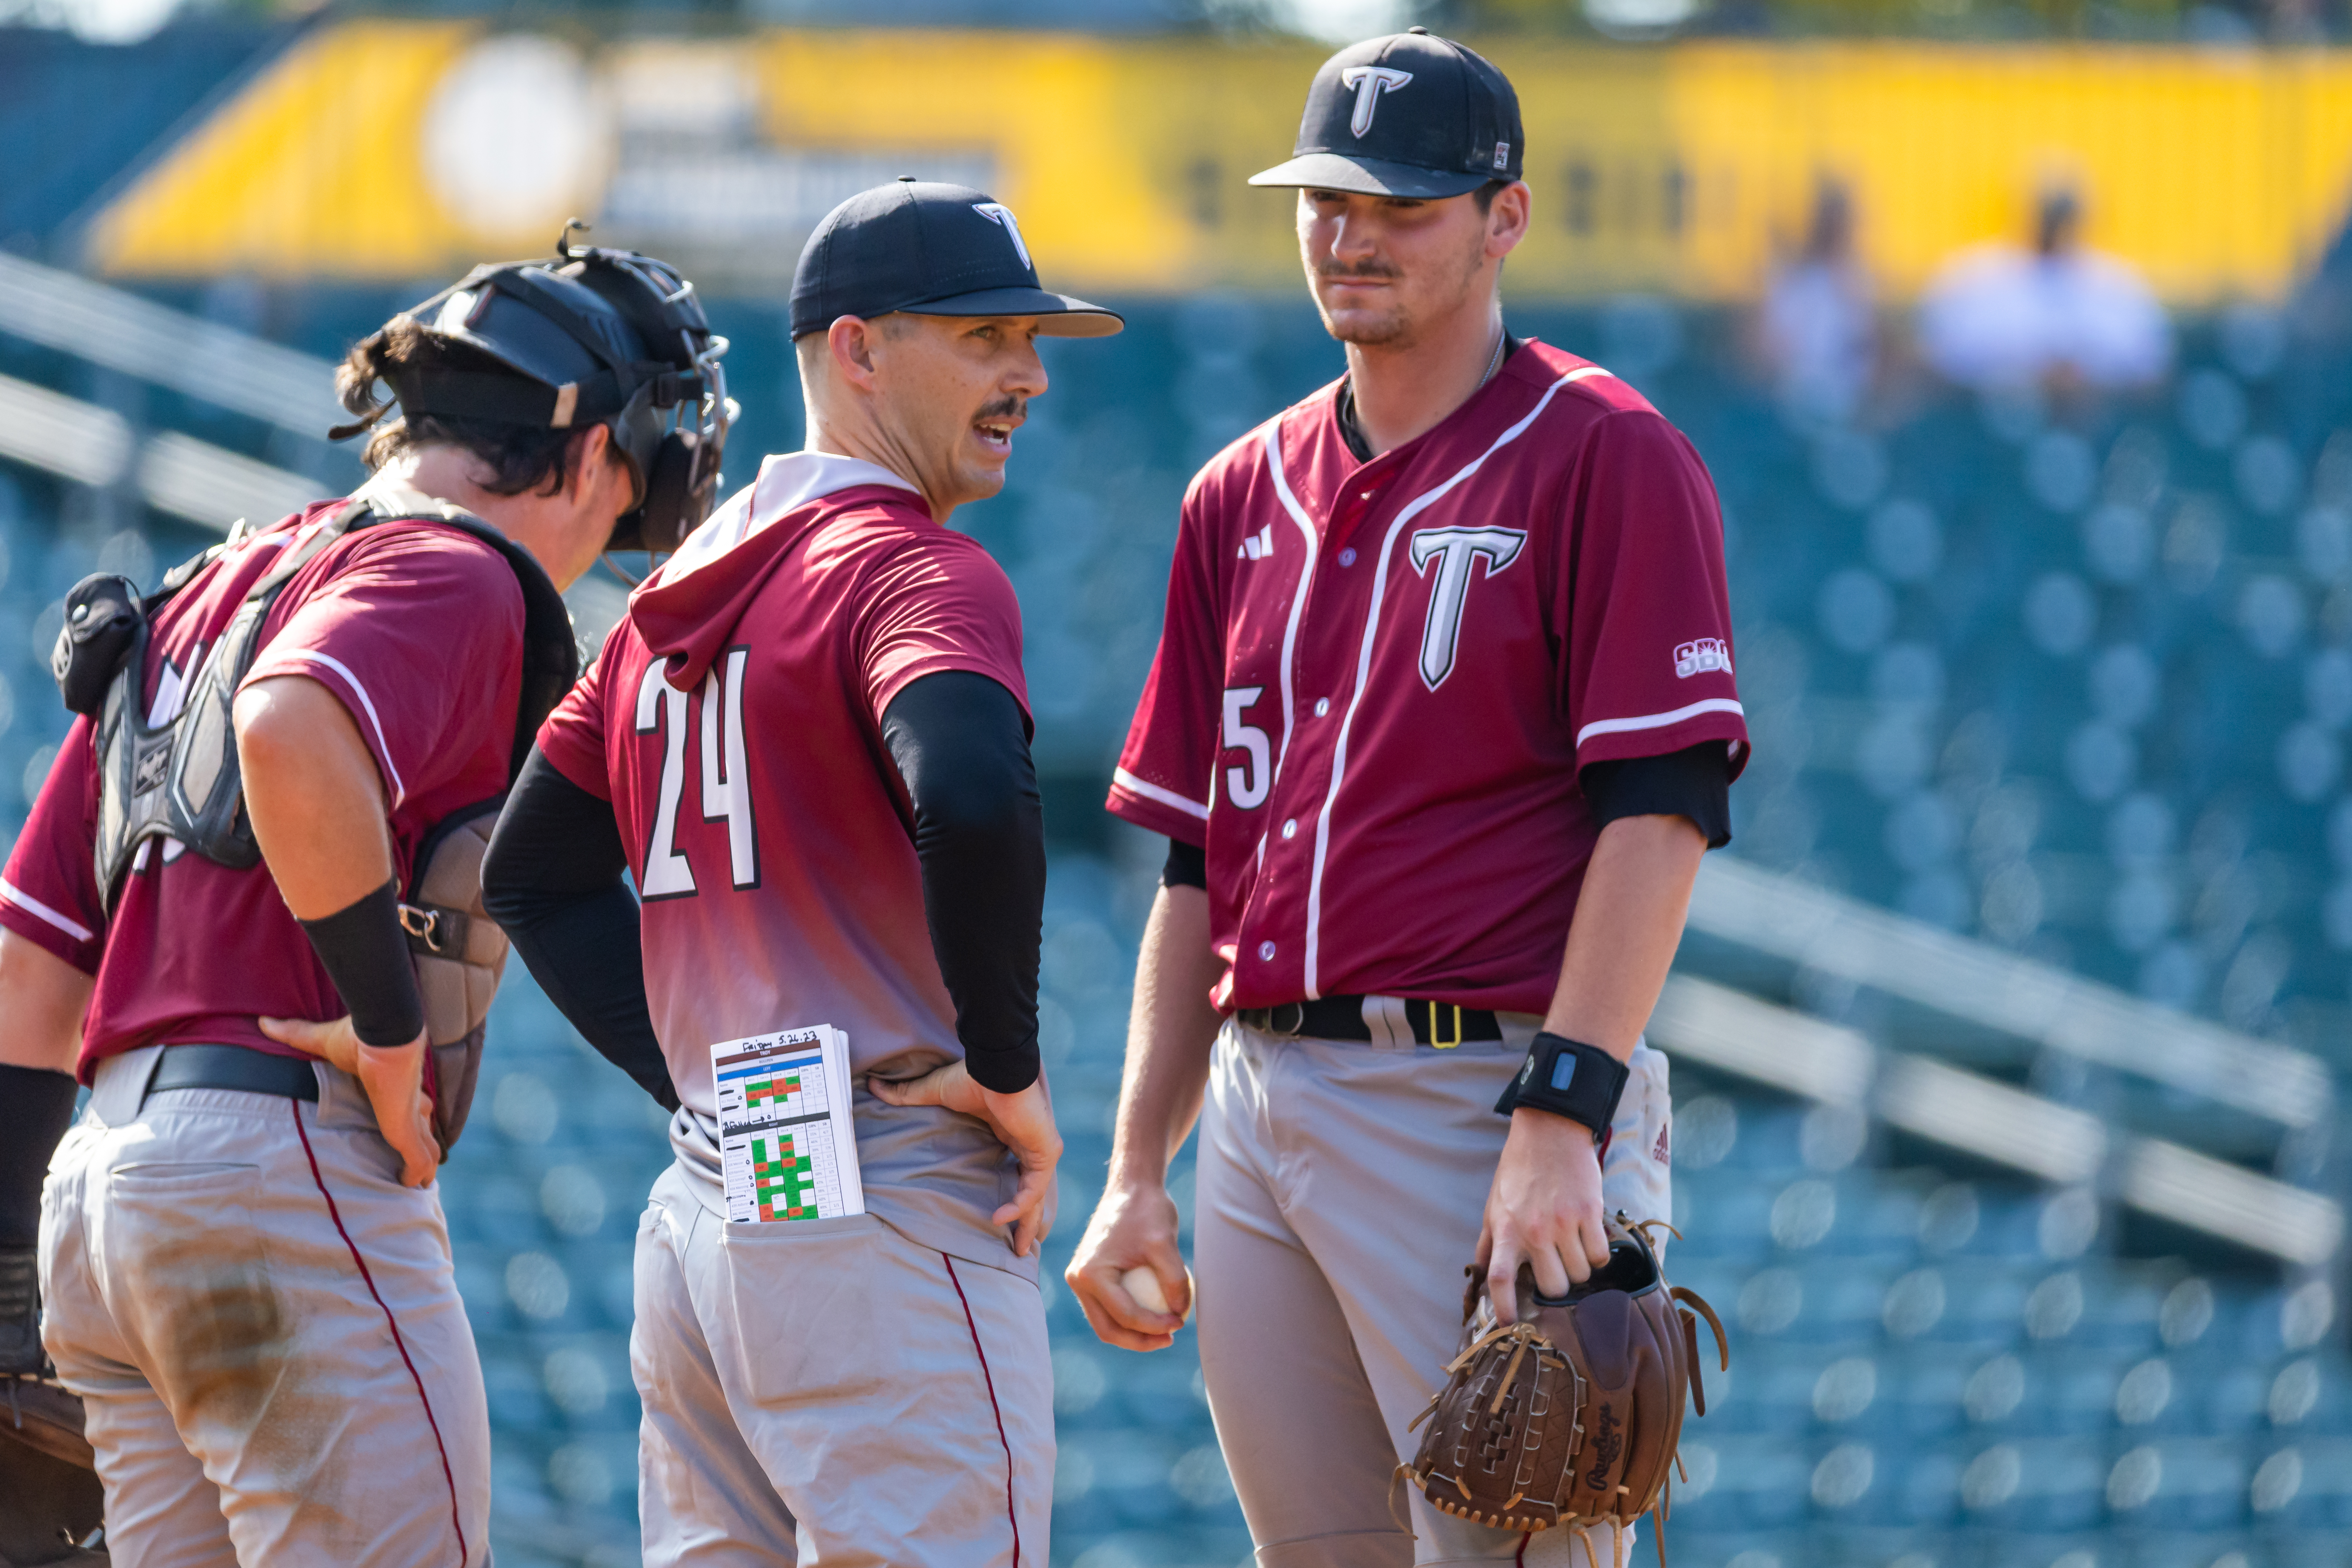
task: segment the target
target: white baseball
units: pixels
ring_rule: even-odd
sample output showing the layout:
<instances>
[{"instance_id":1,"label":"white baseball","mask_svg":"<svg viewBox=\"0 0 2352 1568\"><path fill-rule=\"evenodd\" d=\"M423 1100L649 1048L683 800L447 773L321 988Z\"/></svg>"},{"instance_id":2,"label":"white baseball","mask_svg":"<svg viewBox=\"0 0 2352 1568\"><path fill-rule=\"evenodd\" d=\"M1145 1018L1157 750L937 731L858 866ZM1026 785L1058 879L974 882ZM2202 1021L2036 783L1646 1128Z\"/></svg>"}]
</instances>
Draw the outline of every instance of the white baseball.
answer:
<instances>
[{"instance_id":1,"label":"white baseball","mask_svg":"<svg viewBox=\"0 0 2352 1568\"><path fill-rule=\"evenodd\" d=\"M1164 1314L1171 1311L1157 1276L1150 1268L1139 1266L1124 1272L1120 1278L1121 1288L1140 1305L1149 1310ZM1189 1268L1187 1272L1187 1305L1181 1319L1188 1322L1197 1296Z\"/></svg>"}]
</instances>

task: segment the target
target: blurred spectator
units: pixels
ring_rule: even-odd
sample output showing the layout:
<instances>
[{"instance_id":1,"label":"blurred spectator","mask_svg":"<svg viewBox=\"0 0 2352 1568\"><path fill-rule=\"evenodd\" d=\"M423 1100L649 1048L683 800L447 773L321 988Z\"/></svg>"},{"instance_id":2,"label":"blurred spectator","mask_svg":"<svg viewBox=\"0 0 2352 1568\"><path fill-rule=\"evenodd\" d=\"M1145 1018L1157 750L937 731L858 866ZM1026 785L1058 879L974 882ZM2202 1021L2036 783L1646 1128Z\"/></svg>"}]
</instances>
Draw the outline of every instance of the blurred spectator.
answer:
<instances>
[{"instance_id":1,"label":"blurred spectator","mask_svg":"<svg viewBox=\"0 0 2352 1568\"><path fill-rule=\"evenodd\" d=\"M2144 282L2126 264L2081 245L2081 202L2071 189L2045 192L2039 205L2032 251L1996 244L1962 253L1931 283L1920 310L1920 341L1927 363L1950 381L1979 388L2045 383L2111 390L2160 380L2168 366L2172 348L2169 320Z\"/></svg>"},{"instance_id":2,"label":"blurred spectator","mask_svg":"<svg viewBox=\"0 0 2352 1568\"><path fill-rule=\"evenodd\" d=\"M1754 346L1763 370L1785 406L1812 419L1839 425L1850 422L1873 378L1876 354L1874 310L1867 279L1854 256L1854 216L1850 194L1841 183L1824 178L1818 185L1804 247L1771 280L1756 323Z\"/></svg>"}]
</instances>

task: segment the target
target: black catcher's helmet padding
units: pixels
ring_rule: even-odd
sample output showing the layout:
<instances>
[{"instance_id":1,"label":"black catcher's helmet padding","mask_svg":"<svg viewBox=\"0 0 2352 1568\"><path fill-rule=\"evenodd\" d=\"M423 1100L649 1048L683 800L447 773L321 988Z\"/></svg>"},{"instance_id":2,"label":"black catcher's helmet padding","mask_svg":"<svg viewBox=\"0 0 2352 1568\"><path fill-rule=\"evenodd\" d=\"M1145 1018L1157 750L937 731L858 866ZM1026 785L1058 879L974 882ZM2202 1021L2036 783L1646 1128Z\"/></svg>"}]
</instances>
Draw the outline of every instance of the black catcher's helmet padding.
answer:
<instances>
[{"instance_id":1,"label":"black catcher's helmet padding","mask_svg":"<svg viewBox=\"0 0 2352 1568\"><path fill-rule=\"evenodd\" d=\"M670 552L708 515L715 500L730 412L720 360L729 343L713 333L692 285L667 263L632 251L572 246L569 225L552 259L484 265L404 314L432 334L481 352L516 373L512 375L423 370L386 379L403 414L430 414L562 429L604 423L635 477L636 506L618 521L607 550Z\"/></svg>"}]
</instances>

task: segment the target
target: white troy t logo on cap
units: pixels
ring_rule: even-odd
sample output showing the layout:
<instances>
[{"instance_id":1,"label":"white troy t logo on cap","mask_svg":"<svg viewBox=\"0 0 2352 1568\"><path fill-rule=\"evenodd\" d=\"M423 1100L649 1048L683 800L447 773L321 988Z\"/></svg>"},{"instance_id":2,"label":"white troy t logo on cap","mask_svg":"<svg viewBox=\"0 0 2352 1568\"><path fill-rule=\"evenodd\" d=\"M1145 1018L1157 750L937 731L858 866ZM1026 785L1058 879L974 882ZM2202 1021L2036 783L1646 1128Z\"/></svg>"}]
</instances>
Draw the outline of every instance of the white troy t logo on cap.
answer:
<instances>
[{"instance_id":1,"label":"white troy t logo on cap","mask_svg":"<svg viewBox=\"0 0 2352 1568\"><path fill-rule=\"evenodd\" d=\"M1024 266L1034 269L1034 265L1014 216L1010 208L999 203L973 204L973 210L984 217L1002 226L1007 233Z\"/></svg>"},{"instance_id":2,"label":"white troy t logo on cap","mask_svg":"<svg viewBox=\"0 0 2352 1568\"><path fill-rule=\"evenodd\" d=\"M1349 126L1354 135L1360 139L1371 130L1378 99L1384 90L1401 88L1412 80L1412 73L1391 68L1370 66L1356 66L1344 68L1341 75L1342 85L1358 93Z\"/></svg>"}]
</instances>

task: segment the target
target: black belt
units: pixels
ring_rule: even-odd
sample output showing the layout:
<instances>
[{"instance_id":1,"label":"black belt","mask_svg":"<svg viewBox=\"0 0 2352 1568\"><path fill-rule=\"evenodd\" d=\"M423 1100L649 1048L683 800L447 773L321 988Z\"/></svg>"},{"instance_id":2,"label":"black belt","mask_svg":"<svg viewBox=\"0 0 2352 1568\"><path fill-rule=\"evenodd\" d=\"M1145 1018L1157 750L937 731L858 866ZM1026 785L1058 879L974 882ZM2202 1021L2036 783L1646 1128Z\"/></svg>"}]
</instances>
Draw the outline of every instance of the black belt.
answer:
<instances>
[{"instance_id":1,"label":"black belt","mask_svg":"<svg viewBox=\"0 0 2352 1568\"><path fill-rule=\"evenodd\" d=\"M147 1095L168 1089L226 1089L271 1095L315 1102L320 1095L311 1058L281 1057L244 1047L222 1044L187 1044L166 1047L147 1086Z\"/></svg>"},{"instance_id":2,"label":"black belt","mask_svg":"<svg viewBox=\"0 0 2352 1568\"><path fill-rule=\"evenodd\" d=\"M1264 1008L1240 1010L1235 1016L1245 1026L1278 1036L1371 1042L1375 1036L1364 1019L1362 995L1337 995ZM1418 999L1406 999L1402 1005L1416 1044L1447 1047L1469 1041L1500 1041L1505 1037L1494 1012Z\"/></svg>"}]
</instances>

